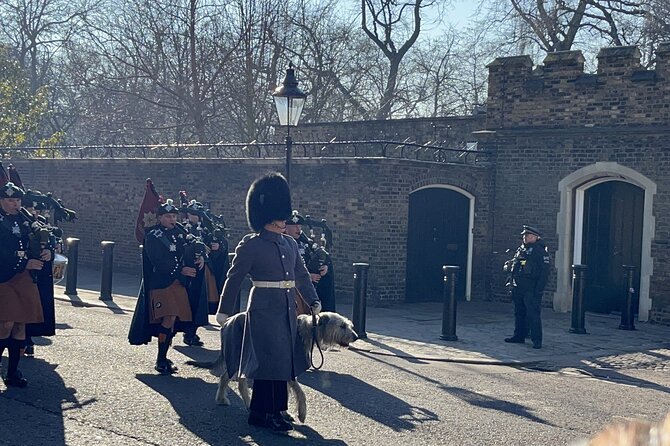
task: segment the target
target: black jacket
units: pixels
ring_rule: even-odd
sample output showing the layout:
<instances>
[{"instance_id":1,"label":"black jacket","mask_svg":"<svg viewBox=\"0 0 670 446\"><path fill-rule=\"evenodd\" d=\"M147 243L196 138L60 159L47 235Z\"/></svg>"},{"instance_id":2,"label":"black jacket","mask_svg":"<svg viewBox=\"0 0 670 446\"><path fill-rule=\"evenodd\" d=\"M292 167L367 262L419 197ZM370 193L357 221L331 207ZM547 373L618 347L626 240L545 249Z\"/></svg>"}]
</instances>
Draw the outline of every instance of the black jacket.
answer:
<instances>
[{"instance_id":1,"label":"black jacket","mask_svg":"<svg viewBox=\"0 0 670 446\"><path fill-rule=\"evenodd\" d=\"M188 279L182 275L181 271L184 265L183 260L185 238L183 234L177 229L168 229L162 226L158 225L147 231L144 242L144 252L148 260L152 266L151 276L147 282L148 289L161 289L166 288L172 284L176 278L186 285Z\"/></svg>"},{"instance_id":2,"label":"black jacket","mask_svg":"<svg viewBox=\"0 0 670 446\"><path fill-rule=\"evenodd\" d=\"M550 259L547 247L541 239L532 244L526 245L522 245L518 247L512 260L512 270L513 286L526 291L531 291L535 294L541 294L547 284L550 268Z\"/></svg>"},{"instance_id":3,"label":"black jacket","mask_svg":"<svg viewBox=\"0 0 670 446\"><path fill-rule=\"evenodd\" d=\"M9 215L0 209L0 284L10 280L17 274L25 270L27 264L30 247L29 235L30 231L30 223L21 215Z\"/></svg>"}]
</instances>

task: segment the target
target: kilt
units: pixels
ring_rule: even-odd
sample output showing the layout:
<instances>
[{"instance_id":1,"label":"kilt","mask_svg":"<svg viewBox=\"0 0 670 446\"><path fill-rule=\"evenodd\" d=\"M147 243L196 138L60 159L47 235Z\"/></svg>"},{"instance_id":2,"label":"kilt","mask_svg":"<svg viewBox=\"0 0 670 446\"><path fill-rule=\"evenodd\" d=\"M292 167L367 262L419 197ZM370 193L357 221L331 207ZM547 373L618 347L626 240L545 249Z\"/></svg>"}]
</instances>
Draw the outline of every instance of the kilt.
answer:
<instances>
[{"instance_id":1,"label":"kilt","mask_svg":"<svg viewBox=\"0 0 670 446\"><path fill-rule=\"evenodd\" d=\"M152 289L150 292L150 300L151 304L150 315L150 323L159 323L161 318L168 316L176 316L178 320L187 322L192 320L192 314L186 289L177 279L171 285L166 288L160 289Z\"/></svg>"},{"instance_id":2,"label":"kilt","mask_svg":"<svg viewBox=\"0 0 670 446\"><path fill-rule=\"evenodd\" d=\"M219 304L219 295L216 282L216 278L211 270L207 264L204 268L205 270L204 277L207 294L207 298L208 302L213 303Z\"/></svg>"},{"instance_id":3,"label":"kilt","mask_svg":"<svg viewBox=\"0 0 670 446\"><path fill-rule=\"evenodd\" d=\"M0 284L0 321L5 321L23 323L40 323L44 321L43 310L37 285L33 281L28 271L24 270L23 272L17 274L8 281Z\"/></svg>"}]
</instances>

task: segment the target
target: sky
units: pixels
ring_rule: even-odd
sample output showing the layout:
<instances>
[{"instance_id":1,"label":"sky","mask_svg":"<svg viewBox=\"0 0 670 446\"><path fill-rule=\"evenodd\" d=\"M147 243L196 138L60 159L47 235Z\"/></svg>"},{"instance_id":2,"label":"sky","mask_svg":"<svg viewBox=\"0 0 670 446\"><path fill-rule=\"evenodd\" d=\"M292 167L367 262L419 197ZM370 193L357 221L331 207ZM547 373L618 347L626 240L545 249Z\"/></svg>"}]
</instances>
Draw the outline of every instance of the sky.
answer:
<instances>
[{"instance_id":1,"label":"sky","mask_svg":"<svg viewBox=\"0 0 670 446\"><path fill-rule=\"evenodd\" d=\"M479 0L450 0L442 13L444 23L440 24L435 22L433 14L427 14L422 22L422 28L429 34L440 34L443 28L445 23L457 28L462 28L467 26L476 10ZM435 11L434 15L438 14Z\"/></svg>"}]
</instances>

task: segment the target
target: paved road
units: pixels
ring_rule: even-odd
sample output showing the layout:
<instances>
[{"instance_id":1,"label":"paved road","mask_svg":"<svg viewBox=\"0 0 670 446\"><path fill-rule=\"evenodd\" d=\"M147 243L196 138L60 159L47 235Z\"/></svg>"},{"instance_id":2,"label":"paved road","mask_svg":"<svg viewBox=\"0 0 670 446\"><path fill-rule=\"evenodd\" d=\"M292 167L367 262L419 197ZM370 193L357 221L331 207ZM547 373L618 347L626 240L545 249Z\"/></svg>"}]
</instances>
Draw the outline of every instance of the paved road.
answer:
<instances>
[{"instance_id":1,"label":"paved road","mask_svg":"<svg viewBox=\"0 0 670 446\"><path fill-rule=\"evenodd\" d=\"M234 395L231 407L217 407L213 401L217 381L205 371L181 365L188 358L206 359L214 356L218 338L218 330L201 330L207 348L182 347L179 337L171 356L180 367L180 373L172 377L157 376L152 370L156 346L132 347L125 338L132 315L119 309L79 308L58 301L59 332L55 338L40 340L34 359L24 359L21 367L31 383L27 389L0 389L0 444L7 445L248 445L523 445L561 445L589 435L611 420L634 417L658 420L670 409L670 351L664 349L581 360L547 363L531 369L459 364L378 355L347 350L327 352L324 369L301 376L308 398L308 421L287 436L248 426L240 398Z\"/></svg>"}]
</instances>

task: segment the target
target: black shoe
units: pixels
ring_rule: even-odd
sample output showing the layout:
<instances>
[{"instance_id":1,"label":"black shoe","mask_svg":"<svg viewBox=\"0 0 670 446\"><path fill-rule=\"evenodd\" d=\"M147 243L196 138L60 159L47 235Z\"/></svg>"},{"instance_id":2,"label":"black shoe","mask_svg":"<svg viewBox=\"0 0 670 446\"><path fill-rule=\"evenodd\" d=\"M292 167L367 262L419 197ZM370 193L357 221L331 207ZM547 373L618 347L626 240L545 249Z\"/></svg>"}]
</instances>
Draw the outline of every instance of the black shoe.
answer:
<instances>
[{"instance_id":1,"label":"black shoe","mask_svg":"<svg viewBox=\"0 0 670 446\"><path fill-rule=\"evenodd\" d=\"M504 338L504 342L509 343L525 343L525 339L516 337L514 337Z\"/></svg>"},{"instance_id":2,"label":"black shoe","mask_svg":"<svg viewBox=\"0 0 670 446\"><path fill-rule=\"evenodd\" d=\"M290 415L287 411L282 411L280 413L283 419L288 422L291 423L295 422L295 421L294 417Z\"/></svg>"},{"instance_id":3,"label":"black shoe","mask_svg":"<svg viewBox=\"0 0 670 446\"><path fill-rule=\"evenodd\" d=\"M24 377L23 379L21 372L17 371L13 376L9 377L9 376L3 380L6 386L9 387L15 387L24 388L27 386L28 382Z\"/></svg>"},{"instance_id":4,"label":"black shoe","mask_svg":"<svg viewBox=\"0 0 670 446\"><path fill-rule=\"evenodd\" d=\"M266 414L260 412L252 411L251 411L248 418L248 424L255 426L266 427Z\"/></svg>"},{"instance_id":5,"label":"black shoe","mask_svg":"<svg viewBox=\"0 0 670 446\"><path fill-rule=\"evenodd\" d=\"M164 360L158 360L156 361L155 370L159 372L162 375L167 375L172 374L177 372L177 367L173 365L171 361L166 359Z\"/></svg>"},{"instance_id":6,"label":"black shoe","mask_svg":"<svg viewBox=\"0 0 670 446\"><path fill-rule=\"evenodd\" d=\"M540 349L542 348L542 344L540 343L534 343L532 347L534 349Z\"/></svg>"},{"instance_id":7,"label":"black shoe","mask_svg":"<svg viewBox=\"0 0 670 446\"><path fill-rule=\"evenodd\" d=\"M280 412L277 412L272 414L268 414L266 422L267 427L274 431L285 432L293 430L293 426L289 422L285 420Z\"/></svg>"},{"instance_id":8,"label":"black shoe","mask_svg":"<svg viewBox=\"0 0 670 446\"><path fill-rule=\"evenodd\" d=\"M33 356L34 354L34 346L32 345L27 345L24 350L24 354L27 356Z\"/></svg>"},{"instance_id":9,"label":"black shoe","mask_svg":"<svg viewBox=\"0 0 670 446\"><path fill-rule=\"evenodd\" d=\"M292 425L284 419L280 413L270 414L266 414L259 412L251 411L248 418L248 424L261 427L267 428L277 432L286 432L294 429Z\"/></svg>"},{"instance_id":10,"label":"black shoe","mask_svg":"<svg viewBox=\"0 0 670 446\"><path fill-rule=\"evenodd\" d=\"M184 336L183 340L186 345L200 347L204 346L204 344L196 334L195 336L191 337Z\"/></svg>"}]
</instances>

